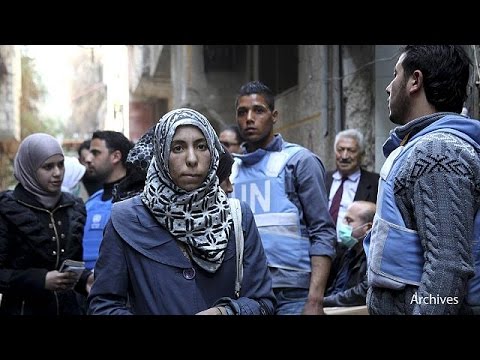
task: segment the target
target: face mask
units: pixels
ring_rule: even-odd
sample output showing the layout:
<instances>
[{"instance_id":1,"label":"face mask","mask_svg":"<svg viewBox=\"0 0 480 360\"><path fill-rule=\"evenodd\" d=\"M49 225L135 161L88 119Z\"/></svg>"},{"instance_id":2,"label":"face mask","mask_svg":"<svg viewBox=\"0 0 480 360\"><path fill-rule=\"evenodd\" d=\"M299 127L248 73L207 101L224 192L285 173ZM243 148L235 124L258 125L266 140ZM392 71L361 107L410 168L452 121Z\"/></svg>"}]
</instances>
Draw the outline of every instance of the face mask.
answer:
<instances>
[{"instance_id":1,"label":"face mask","mask_svg":"<svg viewBox=\"0 0 480 360\"><path fill-rule=\"evenodd\" d=\"M355 228L353 228L350 226L342 223L338 225L338 239L344 247L351 248L358 243L358 239L352 236L353 231L362 227L367 224L365 224L361 225Z\"/></svg>"}]
</instances>

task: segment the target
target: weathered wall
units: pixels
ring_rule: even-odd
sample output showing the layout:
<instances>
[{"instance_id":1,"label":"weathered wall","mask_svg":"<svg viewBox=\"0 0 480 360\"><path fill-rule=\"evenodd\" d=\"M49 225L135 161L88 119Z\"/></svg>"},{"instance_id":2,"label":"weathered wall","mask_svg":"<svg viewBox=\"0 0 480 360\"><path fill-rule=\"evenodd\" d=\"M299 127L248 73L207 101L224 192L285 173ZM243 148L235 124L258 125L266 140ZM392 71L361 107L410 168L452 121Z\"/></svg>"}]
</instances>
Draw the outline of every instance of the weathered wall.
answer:
<instances>
[{"instance_id":1,"label":"weathered wall","mask_svg":"<svg viewBox=\"0 0 480 360\"><path fill-rule=\"evenodd\" d=\"M13 139L20 140L20 112L21 78L21 55L18 46L12 45L0 45L0 141Z\"/></svg>"},{"instance_id":2,"label":"weathered wall","mask_svg":"<svg viewBox=\"0 0 480 360\"><path fill-rule=\"evenodd\" d=\"M355 128L363 133L365 141L365 154L363 158L363 166L369 170L374 170L375 160L374 121L374 104L375 100L374 87L374 62L375 50L374 46L342 46L343 70L343 93L345 129Z\"/></svg>"},{"instance_id":3,"label":"weathered wall","mask_svg":"<svg viewBox=\"0 0 480 360\"><path fill-rule=\"evenodd\" d=\"M17 150L20 139L20 107L21 85L21 56L19 47L14 45L0 45L0 191L6 190L15 183L12 172L13 159Z\"/></svg>"},{"instance_id":4,"label":"weathered wall","mask_svg":"<svg viewBox=\"0 0 480 360\"><path fill-rule=\"evenodd\" d=\"M238 71L234 72L230 71L218 71L204 72L203 45L179 45L177 46L172 46L172 76L173 98L173 108L186 106L191 107L205 114L209 119L217 131L221 131L224 126L235 123L235 108L234 103L236 93L245 80L244 72Z\"/></svg>"}]
</instances>

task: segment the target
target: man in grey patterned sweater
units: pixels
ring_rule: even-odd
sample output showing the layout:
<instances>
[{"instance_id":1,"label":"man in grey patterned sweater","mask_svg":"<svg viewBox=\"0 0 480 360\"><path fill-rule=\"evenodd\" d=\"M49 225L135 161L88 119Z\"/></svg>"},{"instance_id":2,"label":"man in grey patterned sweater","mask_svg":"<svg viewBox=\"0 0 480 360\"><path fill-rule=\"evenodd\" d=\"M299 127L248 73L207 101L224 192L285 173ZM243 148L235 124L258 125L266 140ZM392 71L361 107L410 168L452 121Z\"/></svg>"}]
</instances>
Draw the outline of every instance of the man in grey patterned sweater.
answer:
<instances>
[{"instance_id":1,"label":"man in grey patterned sweater","mask_svg":"<svg viewBox=\"0 0 480 360\"><path fill-rule=\"evenodd\" d=\"M376 214L372 230L364 243L368 261L368 282L367 305L370 314L466 314L477 313L480 308L480 178L480 122L460 115L467 93L467 87L471 62L461 46L441 45L410 45L403 49L394 70L394 78L386 88L389 98L390 120L399 126L393 130L382 148L387 159L381 170Z\"/></svg>"}]
</instances>

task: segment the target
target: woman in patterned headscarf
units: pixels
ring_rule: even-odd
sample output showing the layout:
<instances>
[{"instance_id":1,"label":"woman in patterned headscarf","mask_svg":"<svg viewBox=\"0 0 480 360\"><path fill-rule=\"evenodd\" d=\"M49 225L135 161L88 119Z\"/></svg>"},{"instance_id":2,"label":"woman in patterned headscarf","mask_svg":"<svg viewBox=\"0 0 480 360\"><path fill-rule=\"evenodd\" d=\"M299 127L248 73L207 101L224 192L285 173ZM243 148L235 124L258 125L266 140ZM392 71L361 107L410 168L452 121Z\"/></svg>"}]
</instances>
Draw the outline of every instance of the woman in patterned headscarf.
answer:
<instances>
[{"instance_id":1,"label":"woman in patterned headscarf","mask_svg":"<svg viewBox=\"0 0 480 360\"><path fill-rule=\"evenodd\" d=\"M133 148L129 152L125 164L127 171L126 177L113 188L113 202L124 200L134 196L142 192L144 188L148 168L153 155L153 135L155 131L155 126L153 126L138 140ZM219 157L219 164L217 170L217 175L219 179L220 186L227 194L232 192L233 188L229 179L234 161L233 157L225 146L222 144L223 150Z\"/></svg>"},{"instance_id":2,"label":"woman in patterned headscarf","mask_svg":"<svg viewBox=\"0 0 480 360\"><path fill-rule=\"evenodd\" d=\"M93 276L88 270L84 271L79 280L73 272L59 272L62 262L67 259L82 261L83 252L82 239L86 215L85 207L82 200L70 194L61 192L61 188L65 173L63 152L57 140L49 134L37 133L25 138L20 145L14 161L14 174L19 183L13 190L0 193L0 291L3 295L0 307L0 314L31 315L65 315L82 314L74 289L86 296L87 288L93 281Z\"/></svg>"},{"instance_id":3,"label":"woman in patterned headscarf","mask_svg":"<svg viewBox=\"0 0 480 360\"><path fill-rule=\"evenodd\" d=\"M242 203L242 227L245 236L242 286L239 299L235 295L236 261L235 238L231 211L228 199L224 191L220 189L216 173L219 162L219 154L223 149L211 125L205 117L194 110L182 108L169 112L160 119L153 134L153 155L148 168L145 187L142 193L129 199L115 203L112 209L111 220L106 228L95 270L95 282L89 297L89 314L273 314L275 300L271 287L271 280L260 238L250 209Z\"/></svg>"}]
</instances>

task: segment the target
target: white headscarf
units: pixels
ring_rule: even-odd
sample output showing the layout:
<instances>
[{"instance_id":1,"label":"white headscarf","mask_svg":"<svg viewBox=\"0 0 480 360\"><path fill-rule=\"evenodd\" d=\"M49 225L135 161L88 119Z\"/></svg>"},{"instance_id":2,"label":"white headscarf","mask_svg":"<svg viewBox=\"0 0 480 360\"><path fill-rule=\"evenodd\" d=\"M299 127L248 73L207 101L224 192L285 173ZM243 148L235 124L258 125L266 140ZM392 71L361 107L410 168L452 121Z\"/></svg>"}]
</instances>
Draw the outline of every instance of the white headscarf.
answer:
<instances>
[{"instance_id":1,"label":"white headscarf","mask_svg":"<svg viewBox=\"0 0 480 360\"><path fill-rule=\"evenodd\" d=\"M220 187L216 174L219 158L219 153L224 151L212 126L203 115L192 109L181 108L169 112L161 118L155 129L153 140L154 146L153 157L148 169L145 187L141 197L144 204L150 209L157 220L163 226L177 239L186 244L192 259L201 267L207 271L213 273L219 268L223 260L233 222L227 197ZM170 148L177 126L190 125L197 127L205 137L211 156L210 167L206 178L199 188L191 191L187 191L177 186L171 178L169 168Z\"/></svg>"},{"instance_id":2,"label":"white headscarf","mask_svg":"<svg viewBox=\"0 0 480 360\"><path fill-rule=\"evenodd\" d=\"M84 165L80 163L77 157L71 156L65 156L64 161L65 172L62 184L62 191L69 192L71 193L72 191L82 178L85 173L86 169Z\"/></svg>"},{"instance_id":3,"label":"white headscarf","mask_svg":"<svg viewBox=\"0 0 480 360\"><path fill-rule=\"evenodd\" d=\"M63 151L57 140L51 135L43 133L36 133L26 137L21 143L14 160L14 176L27 191L34 195L35 199L48 209L52 209L57 203L61 195L61 189L54 193L44 190L39 183L36 174L37 169L41 167L46 160L55 155L59 154L63 156Z\"/></svg>"}]
</instances>

